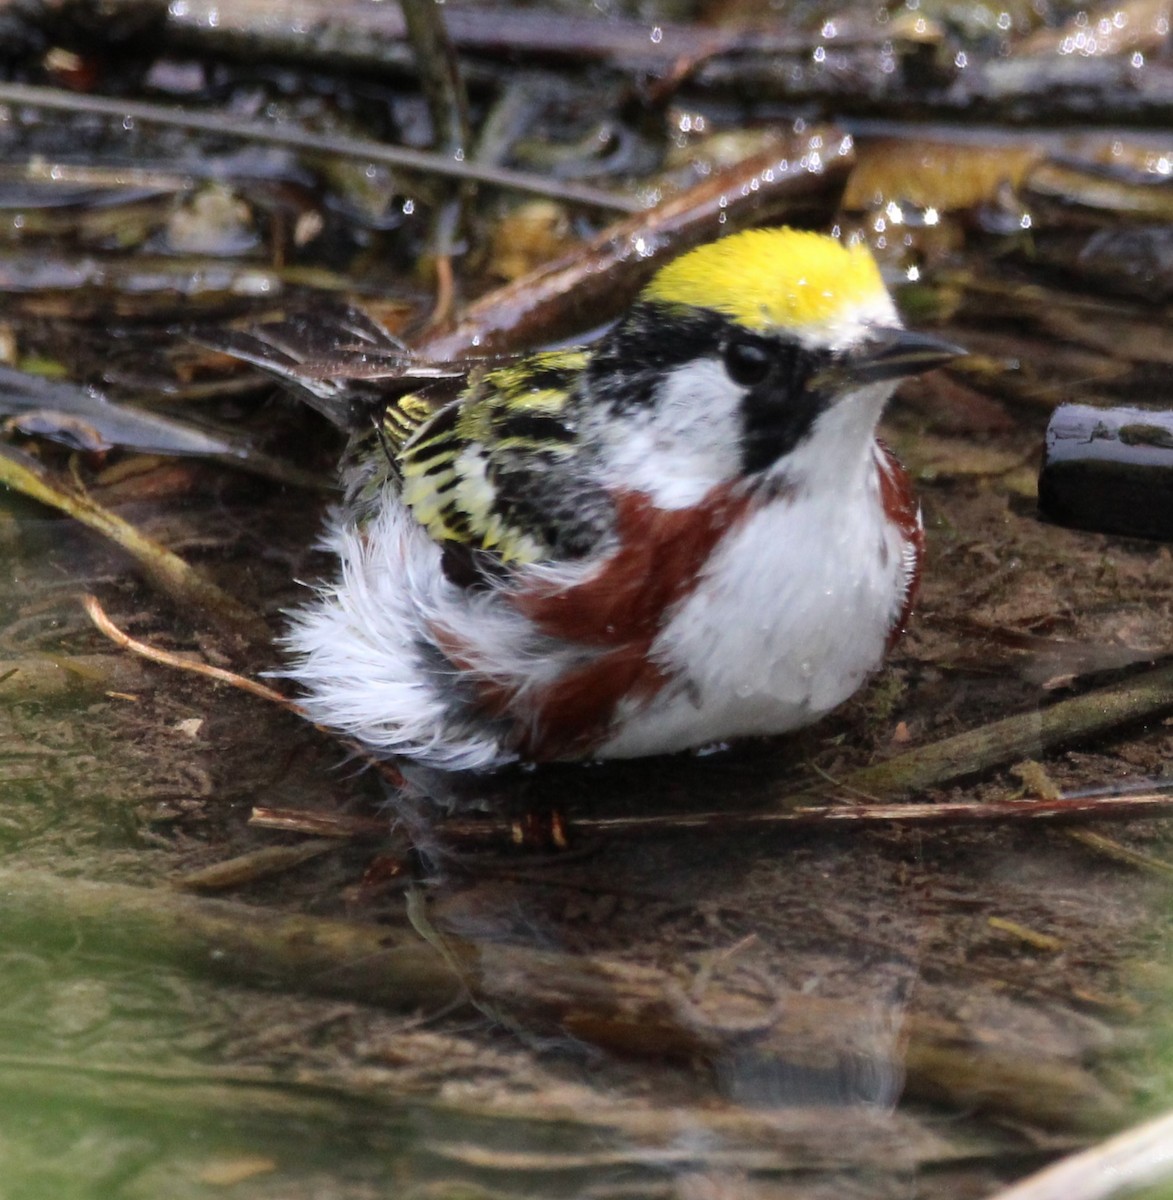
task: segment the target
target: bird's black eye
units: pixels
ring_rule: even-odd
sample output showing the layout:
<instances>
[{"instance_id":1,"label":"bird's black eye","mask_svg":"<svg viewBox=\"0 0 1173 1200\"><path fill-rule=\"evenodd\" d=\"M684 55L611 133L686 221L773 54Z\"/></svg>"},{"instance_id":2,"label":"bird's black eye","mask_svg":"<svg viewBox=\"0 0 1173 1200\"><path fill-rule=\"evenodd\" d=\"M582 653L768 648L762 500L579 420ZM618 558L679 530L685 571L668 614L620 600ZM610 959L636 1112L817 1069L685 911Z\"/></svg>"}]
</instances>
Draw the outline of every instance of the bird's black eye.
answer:
<instances>
[{"instance_id":1,"label":"bird's black eye","mask_svg":"<svg viewBox=\"0 0 1173 1200\"><path fill-rule=\"evenodd\" d=\"M772 358L767 348L758 342L740 338L734 338L727 343L724 350L724 363L725 369L731 380L740 386L751 387L762 382L770 372Z\"/></svg>"}]
</instances>

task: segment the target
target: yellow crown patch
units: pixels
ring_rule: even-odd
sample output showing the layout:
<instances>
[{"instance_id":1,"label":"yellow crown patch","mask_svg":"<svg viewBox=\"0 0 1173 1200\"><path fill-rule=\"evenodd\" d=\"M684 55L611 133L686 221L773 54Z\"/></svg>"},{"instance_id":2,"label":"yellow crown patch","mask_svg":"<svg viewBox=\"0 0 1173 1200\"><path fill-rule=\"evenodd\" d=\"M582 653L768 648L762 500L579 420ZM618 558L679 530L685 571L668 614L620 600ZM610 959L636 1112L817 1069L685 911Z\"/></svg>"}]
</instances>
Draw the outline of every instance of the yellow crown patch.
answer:
<instances>
[{"instance_id":1,"label":"yellow crown patch","mask_svg":"<svg viewBox=\"0 0 1173 1200\"><path fill-rule=\"evenodd\" d=\"M855 307L868 305L887 294L876 263L866 245L846 245L826 235L784 228L745 231L699 247L663 267L642 292L640 299L667 304L680 304L715 310L754 330L813 328L831 323Z\"/></svg>"}]
</instances>

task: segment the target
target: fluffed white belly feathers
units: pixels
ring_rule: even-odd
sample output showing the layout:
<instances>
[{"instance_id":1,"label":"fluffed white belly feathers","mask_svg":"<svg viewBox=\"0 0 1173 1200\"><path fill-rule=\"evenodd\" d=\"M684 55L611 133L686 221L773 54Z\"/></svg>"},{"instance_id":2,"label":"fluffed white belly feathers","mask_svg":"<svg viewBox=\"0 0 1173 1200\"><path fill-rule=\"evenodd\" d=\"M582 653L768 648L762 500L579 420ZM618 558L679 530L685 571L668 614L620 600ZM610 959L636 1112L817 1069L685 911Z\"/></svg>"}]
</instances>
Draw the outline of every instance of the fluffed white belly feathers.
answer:
<instances>
[{"instance_id":1,"label":"fluffed white belly feathers","mask_svg":"<svg viewBox=\"0 0 1173 1200\"><path fill-rule=\"evenodd\" d=\"M878 450L868 469L846 484L848 492L783 494L752 511L710 556L696 588L678 605L652 645L651 655L669 681L649 700L619 702L610 731L592 751L594 757L630 757L667 752L741 736L783 732L809 723L848 698L880 663L907 596L915 566L915 550L884 512L878 477L888 466ZM386 755L405 755L445 769L488 769L515 760L516 727L475 710L472 678L515 692L519 713L565 672L586 665L599 652L542 635L509 601L494 591L469 592L444 577L439 550L399 502L388 502L363 534L345 523L328 530L324 545L339 557L339 576L295 615L286 642L294 660L287 674L304 686L309 716ZM529 569L544 583L575 584L593 569L580 565ZM465 649L459 670L446 660L436 641L436 629L448 630Z\"/></svg>"},{"instance_id":2,"label":"fluffed white belly feathers","mask_svg":"<svg viewBox=\"0 0 1173 1200\"><path fill-rule=\"evenodd\" d=\"M915 570L915 550L884 512L876 474L887 465L880 461L858 484L860 495L822 493L780 499L756 512L717 548L697 589L685 600L653 645L652 656L677 679L641 710L627 712L600 752L602 757L634 757L743 736L784 732L808 724L849 698L879 665L904 606Z\"/></svg>"}]
</instances>

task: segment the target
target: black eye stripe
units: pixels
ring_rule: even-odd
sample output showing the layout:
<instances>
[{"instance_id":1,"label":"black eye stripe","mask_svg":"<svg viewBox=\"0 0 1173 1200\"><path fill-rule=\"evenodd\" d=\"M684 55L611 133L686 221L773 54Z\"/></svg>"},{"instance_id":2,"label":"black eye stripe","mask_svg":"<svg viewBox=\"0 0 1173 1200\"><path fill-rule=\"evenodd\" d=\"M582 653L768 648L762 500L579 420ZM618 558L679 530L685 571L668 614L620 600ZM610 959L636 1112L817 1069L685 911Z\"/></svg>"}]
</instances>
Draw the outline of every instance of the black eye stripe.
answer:
<instances>
[{"instance_id":1,"label":"black eye stripe","mask_svg":"<svg viewBox=\"0 0 1173 1200\"><path fill-rule=\"evenodd\" d=\"M714 362L748 393L744 401L749 408L785 406L790 395L804 388L815 366L822 364L826 353L808 350L783 331L759 332L737 325L732 319L716 312L679 305L640 301L592 350L586 372L585 394L598 404L620 415L652 406L660 394L666 374L698 362Z\"/></svg>"}]
</instances>

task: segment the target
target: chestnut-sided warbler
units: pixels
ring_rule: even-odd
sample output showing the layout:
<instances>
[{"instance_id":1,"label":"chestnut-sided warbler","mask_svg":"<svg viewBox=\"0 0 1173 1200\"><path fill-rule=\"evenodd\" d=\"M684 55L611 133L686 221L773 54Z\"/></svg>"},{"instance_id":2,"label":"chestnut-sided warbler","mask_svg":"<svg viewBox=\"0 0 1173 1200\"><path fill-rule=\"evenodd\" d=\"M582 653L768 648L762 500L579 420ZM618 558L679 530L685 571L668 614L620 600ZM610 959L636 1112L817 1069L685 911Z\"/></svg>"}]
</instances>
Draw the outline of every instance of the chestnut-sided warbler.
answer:
<instances>
[{"instance_id":1,"label":"chestnut-sided warbler","mask_svg":"<svg viewBox=\"0 0 1173 1200\"><path fill-rule=\"evenodd\" d=\"M493 768L511 761L644 756L804 726L852 696L901 632L916 592L922 525L905 472L874 432L897 379L941 364L962 352L936 338L904 330L869 250L818 234L782 228L739 233L693 250L660 268L622 319L593 345L471 365L379 406L352 443L344 471L345 498L323 542L338 559L337 575L295 614L286 641L309 715L374 751L448 769Z\"/></svg>"}]
</instances>

